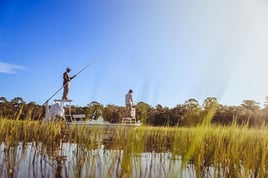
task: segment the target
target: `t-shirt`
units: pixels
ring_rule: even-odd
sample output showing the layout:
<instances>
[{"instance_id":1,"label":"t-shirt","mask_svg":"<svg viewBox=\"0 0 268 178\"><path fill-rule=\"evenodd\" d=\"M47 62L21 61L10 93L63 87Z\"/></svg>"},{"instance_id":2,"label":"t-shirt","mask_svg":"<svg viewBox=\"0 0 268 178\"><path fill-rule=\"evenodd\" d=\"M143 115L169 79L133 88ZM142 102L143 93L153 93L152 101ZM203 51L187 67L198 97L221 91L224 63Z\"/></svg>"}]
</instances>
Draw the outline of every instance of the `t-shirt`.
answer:
<instances>
[{"instance_id":1,"label":"t-shirt","mask_svg":"<svg viewBox=\"0 0 268 178\"><path fill-rule=\"evenodd\" d=\"M131 93L127 93L125 97L125 103L128 104L132 104L132 94Z\"/></svg>"}]
</instances>

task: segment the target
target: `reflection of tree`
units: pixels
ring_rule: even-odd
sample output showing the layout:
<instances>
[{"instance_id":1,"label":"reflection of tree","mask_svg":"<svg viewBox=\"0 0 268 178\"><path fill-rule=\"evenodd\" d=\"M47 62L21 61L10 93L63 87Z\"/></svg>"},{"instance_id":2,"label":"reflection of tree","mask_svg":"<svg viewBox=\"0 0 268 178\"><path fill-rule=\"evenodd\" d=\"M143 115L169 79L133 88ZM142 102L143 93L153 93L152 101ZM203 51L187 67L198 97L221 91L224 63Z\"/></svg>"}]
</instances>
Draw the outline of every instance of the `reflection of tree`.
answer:
<instances>
[{"instance_id":1,"label":"reflection of tree","mask_svg":"<svg viewBox=\"0 0 268 178\"><path fill-rule=\"evenodd\" d=\"M0 145L0 147L4 148L1 153L0 156L1 160L0 161L1 162L0 177L10 177L8 178L18 177L21 165L25 163L25 159L30 159L25 157L27 150L27 148L25 144L21 144L21 143L18 144L12 143L12 145L10 145L5 142Z\"/></svg>"},{"instance_id":2,"label":"reflection of tree","mask_svg":"<svg viewBox=\"0 0 268 178\"><path fill-rule=\"evenodd\" d=\"M0 153L0 164L1 162L0 171L0 177L6 177L10 178L17 177L50 177L54 175L59 178L62 177L62 168L65 166L66 156L59 154L61 149L60 147L55 146L54 148L53 155L50 154L48 150L50 150L49 145L45 145L41 143L21 143L12 145L7 145L6 143L2 143L1 148L5 148Z\"/></svg>"}]
</instances>

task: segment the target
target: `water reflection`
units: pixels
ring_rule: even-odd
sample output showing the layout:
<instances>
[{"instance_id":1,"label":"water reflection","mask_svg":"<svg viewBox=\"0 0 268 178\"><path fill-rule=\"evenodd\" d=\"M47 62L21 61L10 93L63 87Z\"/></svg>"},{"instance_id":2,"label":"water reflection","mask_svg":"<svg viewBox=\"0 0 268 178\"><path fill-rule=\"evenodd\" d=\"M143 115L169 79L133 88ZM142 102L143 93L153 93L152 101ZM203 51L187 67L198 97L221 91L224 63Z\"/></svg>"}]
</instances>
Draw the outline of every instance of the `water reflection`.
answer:
<instances>
[{"instance_id":1,"label":"water reflection","mask_svg":"<svg viewBox=\"0 0 268 178\"><path fill-rule=\"evenodd\" d=\"M42 143L28 143L26 144L20 143L16 146L10 147L8 148L3 142L0 146L0 177L27 177L31 178L48 177L55 177L59 178L72 177L94 177L98 178L109 177L159 177L196 177L194 169L190 164L181 171L181 160L179 156L174 156L170 153L157 153L153 152L141 153L131 153L129 158L123 150L106 150L103 144L98 148L90 150L76 144L65 143L59 144L57 149L52 151L49 147L45 147Z\"/></svg>"},{"instance_id":2,"label":"water reflection","mask_svg":"<svg viewBox=\"0 0 268 178\"><path fill-rule=\"evenodd\" d=\"M10 178L17 177L40 178L53 177L59 178L76 177L112 178L123 177L121 178L128 177L159 178L181 177L185 178L206 177L241 177L236 173L239 172L241 176L245 175L243 171L243 166L239 167L232 163L228 168L221 165L214 167L209 164L197 165L194 160L190 160L186 166L182 162L182 156L174 154L168 151L164 152L157 152L153 151L145 152L131 152L124 149L115 149L109 141L105 145L100 142L89 148L85 145L70 143L62 143L61 141L47 145L40 143L33 142L31 143L19 143L16 145L8 146L4 142L0 144L0 177L6 177ZM235 166L237 170L232 170ZM136 147L138 145L131 145ZM253 171L251 175L255 174Z\"/></svg>"}]
</instances>

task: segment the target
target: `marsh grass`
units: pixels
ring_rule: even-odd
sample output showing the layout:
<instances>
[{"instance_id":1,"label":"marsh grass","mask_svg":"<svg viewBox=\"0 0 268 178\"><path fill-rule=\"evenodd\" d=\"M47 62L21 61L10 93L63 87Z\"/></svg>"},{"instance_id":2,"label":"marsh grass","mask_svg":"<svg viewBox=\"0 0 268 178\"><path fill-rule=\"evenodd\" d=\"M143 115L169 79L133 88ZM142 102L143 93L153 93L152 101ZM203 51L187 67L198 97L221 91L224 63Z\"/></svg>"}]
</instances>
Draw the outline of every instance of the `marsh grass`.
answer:
<instances>
[{"instance_id":1,"label":"marsh grass","mask_svg":"<svg viewBox=\"0 0 268 178\"><path fill-rule=\"evenodd\" d=\"M120 127L112 128L106 127L68 126L63 122L22 121L16 120L0 119L0 140L4 145L0 151L6 154L1 154L0 163L6 162L6 168L16 169L16 160L14 150L19 144L26 145L31 143L31 149L35 150L31 162L36 163L36 159L46 160L52 162L65 150L65 155L69 161L68 169L63 169L62 171L66 177L79 177L83 176L90 177L151 177L157 175L156 177L183 177L185 171L187 167L191 166L195 177L267 177L268 159L267 155L268 149L268 132L267 127L263 126L259 128L249 128L246 126L238 126L234 124L227 127L210 125L205 123L195 127L148 127L144 126L135 128L129 127ZM2 166L0 170L0 175L5 175L6 170ZM76 145L68 148L62 147L63 143L68 143L68 145ZM180 164L178 169L178 160Z\"/></svg>"}]
</instances>

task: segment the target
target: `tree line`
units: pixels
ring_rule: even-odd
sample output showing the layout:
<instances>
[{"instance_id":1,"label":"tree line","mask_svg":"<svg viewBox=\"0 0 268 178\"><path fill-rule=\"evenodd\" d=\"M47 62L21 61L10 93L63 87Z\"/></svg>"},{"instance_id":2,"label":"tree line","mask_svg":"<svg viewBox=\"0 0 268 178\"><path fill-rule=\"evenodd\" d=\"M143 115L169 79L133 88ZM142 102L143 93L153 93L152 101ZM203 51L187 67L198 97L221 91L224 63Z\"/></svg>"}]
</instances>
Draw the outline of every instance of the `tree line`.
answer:
<instances>
[{"instance_id":1,"label":"tree line","mask_svg":"<svg viewBox=\"0 0 268 178\"><path fill-rule=\"evenodd\" d=\"M135 106L136 110L136 118L141 121L144 125L159 126L193 126L211 123L215 124L228 125L235 123L239 125L246 124L252 127L256 127L268 124L268 105L260 106L260 104L253 100L244 100L240 106L230 106L219 104L216 97L207 97L201 105L197 100L192 98L187 100L182 104L179 104L172 108L166 107L159 104L154 107L144 102L140 102ZM45 114L45 107L34 102L27 103L20 97L16 97L9 101L4 97L0 97L0 118L4 118L16 120L40 120L44 118ZM86 114L86 119L96 118L101 114L105 120L114 123L121 122L125 112L125 106L107 105L105 106L96 101L92 101L92 102L83 107L74 105L70 106L72 114Z\"/></svg>"}]
</instances>

